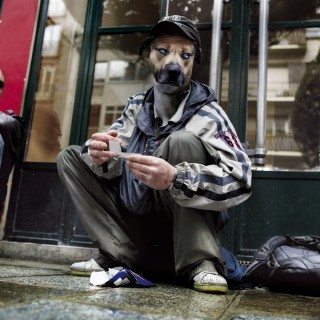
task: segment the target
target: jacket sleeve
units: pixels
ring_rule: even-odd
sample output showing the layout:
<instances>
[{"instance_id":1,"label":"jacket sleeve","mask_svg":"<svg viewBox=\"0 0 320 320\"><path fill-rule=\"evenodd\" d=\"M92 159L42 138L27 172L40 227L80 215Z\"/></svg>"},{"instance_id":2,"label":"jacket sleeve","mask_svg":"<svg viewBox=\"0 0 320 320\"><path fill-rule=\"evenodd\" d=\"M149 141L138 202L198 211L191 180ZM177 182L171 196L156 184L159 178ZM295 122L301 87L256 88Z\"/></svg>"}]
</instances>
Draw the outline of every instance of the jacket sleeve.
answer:
<instances>
[{"instance_id":1,"label":"jacket sleeve","mask_svg":"<svg viewBox=\"0 0 320 320\"><path fill-rule=\"evenodd\" d=\"M177 170L177 175L172 188L170 190L171 195L180 206L208 210L221 211L239 204L248 199L251 193L251 162L241 145L233 126L224 111L214 102L200 110L189 122L186 128L187 131L191 131L198 135L203 141L203 143L209 154L213 155L211 163L206 165L195 163L182 162L176 166Z\"/></svg>"},{"instance_id":2,"label":"jacket sleeve","mask_svg":"<svg viewBox=\"0 0 320 320\"><path fill-rule=\"evenodd\" d=\"M138 95L129 98L126 106L120 118L115 121L109 129L110 130L118 130L118 138L120 138L122 142L121 147L124 151L128 144L134 128L136 120L135 120L137 112L141 106L143 95ZM82 159L87 165L95 174L99 176L107 179L111 179L122 175L123 171L123 159L119 158L115 158L111 159L106 163L100 166L98 166L92 162L92 160L88 153L87 141L86 143L82 145L80 154Z\"/></svg>"}]
</instances>

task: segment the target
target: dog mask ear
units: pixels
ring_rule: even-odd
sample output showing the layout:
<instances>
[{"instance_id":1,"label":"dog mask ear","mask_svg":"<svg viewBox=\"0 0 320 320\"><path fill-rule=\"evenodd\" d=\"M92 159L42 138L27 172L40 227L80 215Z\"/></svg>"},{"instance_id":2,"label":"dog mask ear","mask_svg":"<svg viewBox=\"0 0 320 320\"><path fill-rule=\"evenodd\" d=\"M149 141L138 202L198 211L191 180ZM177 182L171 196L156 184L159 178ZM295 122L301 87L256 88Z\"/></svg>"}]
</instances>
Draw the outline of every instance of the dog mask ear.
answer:
<instances>
[{"instance_id":1,"label":"dog mask ear","mask_svg":"<svg viewBox=\"0 0 320 320\"><path fill-rule=\"evenodd\" d=\"M140 57L142 55L144 51L147 51L149 54L151 50L151 45L153 41L156 38L153 36L148 36L143 42L140 47L138 52Z\"/></svg>"}]
</instances>

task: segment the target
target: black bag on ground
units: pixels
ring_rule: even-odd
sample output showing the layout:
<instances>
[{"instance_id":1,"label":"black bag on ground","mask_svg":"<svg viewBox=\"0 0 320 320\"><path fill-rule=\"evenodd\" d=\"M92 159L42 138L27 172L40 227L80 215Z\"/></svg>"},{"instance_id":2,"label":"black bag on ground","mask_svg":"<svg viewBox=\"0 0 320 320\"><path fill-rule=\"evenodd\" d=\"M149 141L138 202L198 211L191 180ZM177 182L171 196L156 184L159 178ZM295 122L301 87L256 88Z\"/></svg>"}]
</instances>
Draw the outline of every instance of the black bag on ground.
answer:
<instances>
[{"instance_id":1,"label":"black bag on ground","mask_svg":"<svg viewBox=\"0 0 320 320\"><path fill-rule=\"evenodd\" d=\"M254 284L260 286L268 287L273 290L282 292L308 294L313 295L320 295L320 237L316 236L301 236L297 237L283 236L275 236L268 240L256 253L252 261L247 268L244 275L243 280Z\"/></svg>"}]
</instances>

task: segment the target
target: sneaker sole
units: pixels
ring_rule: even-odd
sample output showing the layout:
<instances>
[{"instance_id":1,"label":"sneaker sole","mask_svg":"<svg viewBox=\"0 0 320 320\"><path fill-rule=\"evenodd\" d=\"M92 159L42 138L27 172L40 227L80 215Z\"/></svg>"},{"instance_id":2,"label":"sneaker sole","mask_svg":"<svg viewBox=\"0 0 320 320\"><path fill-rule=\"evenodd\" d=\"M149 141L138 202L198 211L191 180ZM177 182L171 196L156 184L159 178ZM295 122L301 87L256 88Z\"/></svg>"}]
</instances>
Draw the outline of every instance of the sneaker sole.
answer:
<instances>
[{"instance_id":1,"label":"sneaker sole","mask_svg":"<svg viewBox=\"0 0 320 320\"><path fill-rule=\"evenodd\" d=\"M194 284L193 289L197 291L204 292L221 293L227 293L228 289L228 287L223 285L207 284Z\"/></svg>"}]
</instances>

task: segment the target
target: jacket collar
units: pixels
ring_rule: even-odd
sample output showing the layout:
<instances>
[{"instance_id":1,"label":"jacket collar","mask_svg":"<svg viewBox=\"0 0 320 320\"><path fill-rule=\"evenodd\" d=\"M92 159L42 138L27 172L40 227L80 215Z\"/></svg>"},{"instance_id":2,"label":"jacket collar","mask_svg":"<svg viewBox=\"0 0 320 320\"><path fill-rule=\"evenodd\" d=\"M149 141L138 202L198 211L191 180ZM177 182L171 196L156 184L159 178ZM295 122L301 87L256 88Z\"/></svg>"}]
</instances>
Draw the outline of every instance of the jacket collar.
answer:
<instances>
[{"instance_id":1,"label":"jacket collar","mask_svg":"<svg viewBox=\"0 0 320 320\"><path fill-rule=\"evenodd\" d=\"M192 80L190 85L191 91L187 100L185 104L184 110L181 119L177 123L169 122L169 123L165 131L166 132L180 129L185 121L191 117L194 113L205 105L213 101L216 101L216 96L214 90L208 86L201 83L197 81ZM153 123L155 118L153 105L154 103L154 91L153 86L145 93L143 106L138 113L137 118L137 126L146 134L152 136L153 134Z\"/></svg>"}]
</instances>

